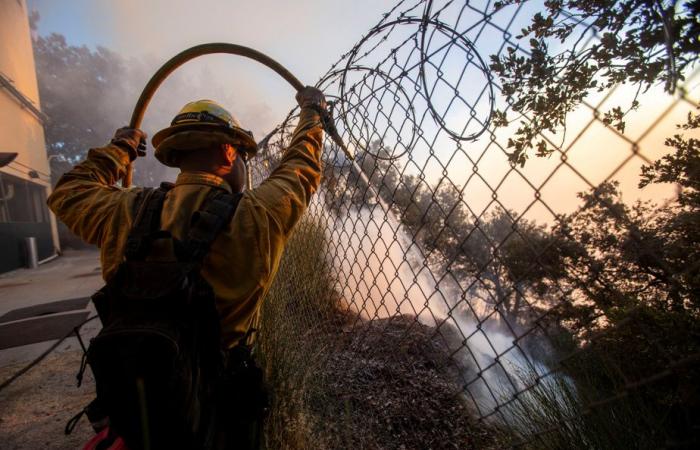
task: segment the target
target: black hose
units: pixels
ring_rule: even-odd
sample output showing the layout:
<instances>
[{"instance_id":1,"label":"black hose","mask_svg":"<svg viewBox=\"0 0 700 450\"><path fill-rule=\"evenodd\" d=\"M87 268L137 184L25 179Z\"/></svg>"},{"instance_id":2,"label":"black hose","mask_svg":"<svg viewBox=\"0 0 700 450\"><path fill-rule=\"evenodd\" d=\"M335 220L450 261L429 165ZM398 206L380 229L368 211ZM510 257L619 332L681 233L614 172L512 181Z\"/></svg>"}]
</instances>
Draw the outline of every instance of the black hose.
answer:
<instances>
[{"instance_id":1,"label":"black hose","mask_svg":"<svg viewBox=\"0 0 700 450\"><path fill-rule=\"evenodd\" d=\"M276 61L264 54L248 47L227 43L209 43L196 46L183 51L171 58L153 75L145 87L138 100L131 117L130 127L136 128L140 126L146 109L157 89L168 76L176 69L185 63L199 56L221 53L237 55L252 59L272 69L289 82L296 91L303 89L304 85L284 67Z\"/></svg>"},{"instance_id":2,"label":"black hose","mask_svg":"<svg viewBox=\"0 0 700 450\"><path fill-rule=\"evenodd\" d=\"M175 70L185 63L197 57L210 54L216 54L220 53L237 55L252 59L272 69L290 83L296 91L303 89L304 85L290 72L283 66L276 61L261 52L247 47L229 43L210 43L199 45L185 50L176 55L166 62L151 78L142 92L133 111L130 123L130 128L139 128L147 107L155 93L164 80ZM324 127L336 143L343 149L350 159L353 158L343 143L329 117L322 117ZM132 166L129 165L122 184L125 188L131 185L132 173Z\"/></svg>"}]
</instances>

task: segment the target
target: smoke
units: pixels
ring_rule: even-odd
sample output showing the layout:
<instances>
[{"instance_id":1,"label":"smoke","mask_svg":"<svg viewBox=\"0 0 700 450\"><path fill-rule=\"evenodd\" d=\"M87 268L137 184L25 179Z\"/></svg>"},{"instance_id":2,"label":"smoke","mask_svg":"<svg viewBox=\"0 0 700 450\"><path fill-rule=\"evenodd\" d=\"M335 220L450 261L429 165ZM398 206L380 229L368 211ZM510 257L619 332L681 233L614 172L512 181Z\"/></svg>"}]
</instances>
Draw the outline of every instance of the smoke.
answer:
<instances>
[{"instance_id":1,"label":"smoke","mask_svg":"<svg viewBox=\"0 0 700 450\"><path fill-rule=\"evenodd\" d=\"M49 118L46 128L46 136L49 153L63 156L53 164L54 182L60 174L85 157L88 149L104 145L108 142L117 128L128 125L137 100L148 81L161 64L161 59L141 57L128 57L105 48L93 49L69 45L64 35L54 34L46 36L37 34L34 38L34 51L42 108ZM238 96L239 90L226 85L216 75L216 60L214 65L195 66L176 71L166 79L147 108L141 128L150 136L167 126L185 103L204 98L216 100L237 115L244 128L250 129L258 136L264 135L278 120L267 103L257 98L247 100ZM139 159L135 165L135 184L154 186L165 180L172 181L178 171L167 168L156 161L151 147L146 158ZM249 93L252 89L239 89ZM33 14L34 22L40 20Z\"/></svg>"},{"instance_id":2,"label":"smoke","mask_svg":"<svg viewBox=\"0 0 700 450\"><path fill-rule=\"evenodd\" d=\"M437 329L445 339L445 344L460 369L462 381L467 386L464 394L472 399L482 415L490 412L501 402L524 388L524 379L548 373L547 367L526 351L523 345L515 345L515 336L500 323L492 320L481 322L465 304L472 299L462 297L462 290L451 277L439 277L423 256L418 245L404 228L389 206L369 183L367 175L357 165L353 167L359 176L358 182L368 187L370 201L360 206L345 204L334 213L327 216L331 222L326 229L334 234L328 237L329 242L337 242L337 256L333 262L347 307L354 310L368 320L385 319L400 315L415 316L419 322ZM323 198L319 196L321 207L326 208Z\"/></svg>"}]
</instances>

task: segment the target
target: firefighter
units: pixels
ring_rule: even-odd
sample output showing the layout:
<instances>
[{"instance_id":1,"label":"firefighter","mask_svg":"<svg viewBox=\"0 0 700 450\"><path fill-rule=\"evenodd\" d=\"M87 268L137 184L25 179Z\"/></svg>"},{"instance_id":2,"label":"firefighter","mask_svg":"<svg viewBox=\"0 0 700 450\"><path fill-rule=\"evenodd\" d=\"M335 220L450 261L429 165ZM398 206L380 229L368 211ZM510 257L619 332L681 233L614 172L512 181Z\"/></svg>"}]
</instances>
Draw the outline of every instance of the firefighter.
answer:
<instances>
[{"instance_id":1,"label":"firefighter","mask_svg":"<svg viewBox=\"0 0 700 450\"><path fill-rule=\"evenodd\" d=\"M320 182L322 138L323 134L319 113L326 106L323 94L317 88L307 87L297 93L296 99L301 108L298 125L278 167L256 188L245 191L246 161L256 153L256 144L250 132L246 131L232 115L216 102L205 100L188 103L175 117L170 126L156 133L152 140L156 158L166 166L179 168L180 172L174 185L165 195L160 214L160 228L182 241L186 240L193 215L211 194L219 190L229 194L242 193L230 221L214 239L201 265L200 274L213 290L224 349L232 349L246 339L256 322L262 300L269 288L278 268L285 243L307 207ZM63 175L48 199L49 208L77 235L87 242L100 247L103 279L108 283L113 282L124 259L130 233L138 213L136 205L145 188L120 188L117 183L125 174L128 166L145 146L146 134L138 129L120 128L108 146L90 149L85 160Z\"/></svg>"}]
</instances>

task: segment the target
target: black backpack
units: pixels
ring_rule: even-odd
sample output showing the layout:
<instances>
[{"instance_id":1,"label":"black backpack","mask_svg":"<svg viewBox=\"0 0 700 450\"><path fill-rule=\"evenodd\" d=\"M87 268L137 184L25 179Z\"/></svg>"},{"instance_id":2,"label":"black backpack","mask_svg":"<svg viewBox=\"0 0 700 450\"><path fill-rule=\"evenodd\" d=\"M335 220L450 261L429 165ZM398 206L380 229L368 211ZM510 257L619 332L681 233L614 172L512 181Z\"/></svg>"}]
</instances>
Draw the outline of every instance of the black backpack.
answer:
<instances>
[{"instance_id":1,"label":"black backpack","mask_svg":"<svg viewBox=\"0 0 700 450\"><path fill-rule=\"evenodd\" d=\"M213 189L198 212L193 214L191 226L185 242L179 241L168 232L160 229L160 214L169 185L163 185L158 189L145 190L136 201L138 211L126 245L125 258L112 280L92 297L104 328L91 341L85 358L95 377L98 408L109 417L110 429L123 438L130 449L184 448L189 449L209 448L216 432L214 428L217 390L225 363L225 356L222 352L219 322L213 291L200 274L201 264L216 236L230 222L242 195L231 195L222 190Z\"/></svg>"}]
</instances>

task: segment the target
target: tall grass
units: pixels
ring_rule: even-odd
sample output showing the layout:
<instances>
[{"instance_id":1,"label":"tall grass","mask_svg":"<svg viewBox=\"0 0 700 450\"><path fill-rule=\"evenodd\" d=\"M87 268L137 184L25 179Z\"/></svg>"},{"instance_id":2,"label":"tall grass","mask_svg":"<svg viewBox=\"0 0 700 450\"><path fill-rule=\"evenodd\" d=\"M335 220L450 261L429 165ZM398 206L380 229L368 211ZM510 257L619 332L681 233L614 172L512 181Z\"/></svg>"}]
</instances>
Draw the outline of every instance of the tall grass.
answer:
<instances>
[{"instance_id":1,"label":"tall grass","mask_svg":"<svg viewBox=\"0 0 700 450\"><path fill-rule=\"evenodd\" d=\"M298 225L288 243L277 275L264 302L262 309L258 350L273 396L270 414L266 422L265 438L266 448L286 448L303 449L320 448L318 433L314 432L313 415L311 411L314 401L322 401L325 397L322 365L329 346L333 345L331 337L339 334L342 318L339 307L339 296L336 292L329 262L326 256L328 244L321 222L307 214Z\"/></svg>"},{"instance_id":2,"label":"tall grass","mask_svg":"<svg viewBox=\"0 0 700 450\"><path fill-rule=\"evenodd\" d=\"M583 449L651 449L668 448L674 438L670 432L669 422L671 407L661 407L657 397L658 392L650 392L643 389L620 393L610 389L610 381L619 379L619 374L606 364L604 359L593 354L564 371L540 379L532 372L520 372L519 377L523 385L536 385L524 393L501 412L499 427L509 437L513 447L536 450ZM687 448L682 445L677 448Z\"/></svg>"}]
</instances>

